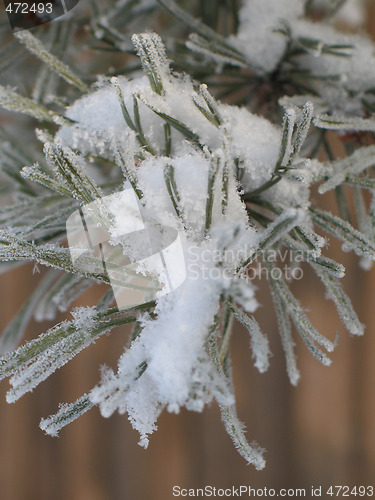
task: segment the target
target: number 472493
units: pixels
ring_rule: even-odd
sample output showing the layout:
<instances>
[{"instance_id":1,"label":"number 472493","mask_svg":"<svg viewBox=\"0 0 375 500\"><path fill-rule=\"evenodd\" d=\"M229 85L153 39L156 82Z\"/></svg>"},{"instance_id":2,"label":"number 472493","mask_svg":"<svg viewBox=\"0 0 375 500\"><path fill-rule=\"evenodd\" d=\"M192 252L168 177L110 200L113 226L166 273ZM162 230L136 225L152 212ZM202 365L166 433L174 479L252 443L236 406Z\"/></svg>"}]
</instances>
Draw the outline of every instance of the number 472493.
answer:
<instances>
[{"instance_id":1,"label":"number 472493","mask_svg":"<svg viewBox=\"0 0 375 500\"><path fill-rule=\"evenodd\" d=\"M356 486L352 487L346 486L330 486L326 494L332 496L337 496L335 497L341 496L346 497L353 496L366 497L364 496L372 497L374 494L374 486Z\"/></svg>"},{"instance_id":2,"label":"number 472493","mask_svg":"<svg viewBox=\"0 0 375 500\"><path fill-rule=\"evenodd\" d=\"M35 3L29 4L31 3L13 2L9 2L6 8L6 12L13 14L26 14L30 13L41 14L52 14L53 3Z\"/></svg>"}]
</instances>

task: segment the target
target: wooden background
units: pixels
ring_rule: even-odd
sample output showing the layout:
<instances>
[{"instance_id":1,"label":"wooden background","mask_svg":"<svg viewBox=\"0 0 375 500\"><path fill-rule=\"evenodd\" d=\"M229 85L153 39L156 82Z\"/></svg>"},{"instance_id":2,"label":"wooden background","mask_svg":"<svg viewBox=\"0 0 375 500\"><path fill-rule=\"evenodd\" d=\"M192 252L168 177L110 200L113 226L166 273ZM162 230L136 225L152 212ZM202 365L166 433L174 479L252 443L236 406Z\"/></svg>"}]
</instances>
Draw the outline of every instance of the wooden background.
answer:
<instances>
[{"instance_id":1,"label":"wooden background","mask_svg":"<svg viewBox=\"0 0 375 500\"><path fill-rule=\"evenodd\" d=\"M58 402L72 401L98 382L100 364L115 364L125 342L127 330L119 329L87 349L33 392L14 404L8 405L4 398L9 382L3 381L0 387L0 498L6 500L92 500L163 499L172 498L172 486L199 487L209 484L219 487L244 484L256 487L292 488L334 484L349 485L371 484L374 479L375 463L375 336L374 305L375 287L374 272L366 273L357 267L356 259L344 254L345 262L349 267L344 287L351 296L362 321L367 324L365 337L351 339L343 328L332 305L324 300L323 290L306 269L305 278L293 289L304 305L311 309L310 317L318 328L331 338L340 333L339 344L333 355L333 365L326 369L313 358L302 343L298 341L298 360L303 378L297 388L292 388L288 382L268 290L260 290L261 308L257 316L263 329L269 335L273 354L270 370L261 376L252 365L248 333L239 327L234 334L233 364L239 416L247 424L249 440L255 440L266 449L267 468L258 473L238 455L224 429L215 405L198 414L183 411L178 415L163 413L159 421L159 430L151 437L149 449L145 451L137 445L138 435L132 430L126 417L117 415L104 420L96 408L62 431L59 438L46 437L38 427L39 419L56 411ZM32 267L28 265L1 277L0 323L3 328L39 278L32 274ZM28 338L44 331L50 324L32 324ZM86 303L95 303L95 292L86 295Z\"/></svg>"},{"instance_id":2,"label":"wooden background","mask_svg":"<svg viewBox=\"0 0 375 500\"><path fill-rule=\"evenodd\" d=\"M216 405L199 414L183 411L178 415L163 413L159 421L159 430L151 437L149 449L145 451L137 445L138 437L125 416L116 415L109 419L103 419L96 408L62 431L59 438L46 437L38 427L40 418L55 412L59 402L72 401L98 382L100 365L104 363L114 366L125 344L128 333L126 329L119 329L87 349L33 392L10 406L4 400L8 382L2 381L0 388L0 500L162 500L172 498L172 485L191 488L209 485L220 487L247 485L257 488L289 488L336 485L361 486L375 483L375 271L365 272L359 268L356 257L341 252L340 246L333 242L328 252L347 266L347 275L343 281L362 322L367 325L364 338L352 338L346 333L331 303L325 301L323 288L305 268L305 279L295 284L294 291L304 306L308 307L313 324L332 340L339 331L339 344L332 357L334 362L330 368L323 367L309 353L303 344L298 341L298 360L302 378L297 388L291 387L288 382L269 293L266 287L260 286L259 298L262 305L256 316L265 332L269 335L273 355L269 371L261 376L252 365L248 334L238 327L233 338L233 363L239 417L246 423L249 441L255 440L266 449L267 467L258 473L238 455L224 429ZM26 298L39 278L30 264L0 277L0 329L4 328ZM28 330L28 339L49 328L50 323L33 323ZM95 290L85 296L85 304L94 304L97 294ZM368 18L369 27L374 33L375 13L373 8ZM327 197L326 208L331 205Z\"/></svg>"}]
</instances>

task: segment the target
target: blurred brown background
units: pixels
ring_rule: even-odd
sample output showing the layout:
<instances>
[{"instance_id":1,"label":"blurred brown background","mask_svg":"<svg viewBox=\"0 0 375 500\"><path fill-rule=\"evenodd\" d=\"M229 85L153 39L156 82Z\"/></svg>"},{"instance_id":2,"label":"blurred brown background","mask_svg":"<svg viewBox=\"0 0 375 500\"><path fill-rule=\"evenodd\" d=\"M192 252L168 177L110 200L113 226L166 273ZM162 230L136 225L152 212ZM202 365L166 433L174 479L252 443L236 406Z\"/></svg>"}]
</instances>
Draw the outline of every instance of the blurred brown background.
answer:
<instances>
[{"instance_id":1,"label":"blurred brown background","mask_svg":"<svg viewBox=\"0 0 375 500\"><path fill-rule=\"evenodd\" d=\"M241 328L237 328L233 340L233 364L239 416L247 425L249 441L255 440L266 449L267 467L259 473L245 463L234 448L222 425L217 407L213 405L200 415L183 411L179 416L163 413L159 421L159 430L151 437L149 449L145 451L137 445L138 435L131 427L126 417L117 415L107 420L102 418L96 408L63 430L59 438L46 437L38 427L40 418L55 412L59 402L70 402L97 383L99 378L99 366L104 363L114 366L125 344L128 332L120 328L82 353L38 388L14 404L8 405L4 399L8 384L6 380L1 383L0 426L0 499L5 500L110 500L171 499L173 485L191 488L209 485L220 487L247 485L258 488L289 488L337 485L367 485L374 481L375 461L375 321L373 299L375 292L374 271L365 272L358 267L356 258L341 252L339 246L333 243L329 253L342 257L341 261L348 267L345 288L351 297L362 322L367 325L365 337L351 339L343 328L332 304L324 300L323 288L305 268L305 278L295 284L293 290L309 310L313 324L331 339L339 332L339 344L332 357L333 365L327 369L316 361L298 338L298 360L302 378L297 388L291 387L288 382L268 290L262 286L259 290L260 308L256 315L264 331L268 333L273 354L270 370L261 376L252 365L248 334ZM1 277L0 325L3 329L7 322L15 313L39 278L29 264ZM28 339L47 329L51 325L34 323L29 329ZM94 290L86 294L84 303L94 304L99 291Z\"/></svg>"},{"instance_id":2,"label":"blurred brown background","mask_svg":"<svg viewBox=\"0 0 375 500\"><path fill-rule=\"evenodd\" d=\"M309 309L312 322L323 333L332 340L339 331L339 342L330 368L325 368L314 359L296 336L299 367L302 377L297 388L290 387L287 377L268 288L262 285L259 290L260 309L255 314L263 329L269 336L273 355L269 371L261 376L253 366L247 332L238 326L233 337L233 364L239 418L247 425L249 441L255 440L266 449L267 467L258 473L238 455L224 429L217 407L213 405L200 414L183 411L178 415L163 413L159 421L159 430L151 437L149 449L145 451L137 445L138 437L125 416L116 415L109 419L103 419L96 408L62 431L59 438L46 437L38 427L40 418L55 412L59 402L71 402L98 382L100 365L104 363L114 366L126 342L128 330L118 329L83 352L34 391L10 406L4 401L9 382L3 381L0 386L0 500L162 500L172 498L172 486L195 488L210 485L220 488L247 485L257 488L305 488L309 491L312 486L349 485L375 485L375 269L367 273L360 269L356 257L341 252L340 246L332 241L329 253L348 267L344 285L362 322L367 325L364 338L351 338L345 331L332 304L325 300L323 287L305 267L305 279L295 283L293 290L303 305ZM33 265L27 265L0 277L0 328L4 329L40 278L33 274ZM33 323L28 330L28 338L34 337L52 325ZM84 303L94 305L98 291L93 290L86 294ZM368 20L369 26L375 33L375 9L371 8ZM327 198L325 208L332 206Z\"/></svg>"}]
</instances>

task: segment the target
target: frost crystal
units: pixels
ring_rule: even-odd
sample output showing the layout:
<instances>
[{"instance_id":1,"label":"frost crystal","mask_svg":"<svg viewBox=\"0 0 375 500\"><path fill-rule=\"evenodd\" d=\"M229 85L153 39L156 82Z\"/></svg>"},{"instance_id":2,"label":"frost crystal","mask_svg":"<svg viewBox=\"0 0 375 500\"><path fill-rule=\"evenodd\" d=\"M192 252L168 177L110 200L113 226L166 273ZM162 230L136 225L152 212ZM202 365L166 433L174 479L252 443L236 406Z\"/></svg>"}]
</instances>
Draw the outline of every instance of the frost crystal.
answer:
<instances>
[{"instance_id":1,"label":"frost crystal","mask_svg":"<svg viewBox=\"0 0 375 500\"><path fill-rule=\"evenodd\" d=\"M233 36L229 39L235 47L245 54L251 65L268 72L272 72L280 61L286 48L287 41L280 31L284 23L292 22L302 16L304 9L304 0L270 0L266 2L262 0L245 0L239 14L240 20L240 26L237 35Z\"/></svg>"}]
</instances>

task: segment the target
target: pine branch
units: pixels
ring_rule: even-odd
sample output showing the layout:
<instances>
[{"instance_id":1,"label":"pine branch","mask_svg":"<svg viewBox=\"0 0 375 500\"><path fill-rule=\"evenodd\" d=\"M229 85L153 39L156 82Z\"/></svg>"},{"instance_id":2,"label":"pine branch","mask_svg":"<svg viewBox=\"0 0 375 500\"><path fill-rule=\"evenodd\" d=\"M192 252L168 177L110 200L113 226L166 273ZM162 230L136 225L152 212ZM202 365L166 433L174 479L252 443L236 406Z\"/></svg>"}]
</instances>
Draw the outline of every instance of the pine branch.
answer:
<instances>
[{"instance_id":1,"label":"pine branch","mask_svg":"<svg viewBox=\"0 0 375 500\"><path fill-rule=\"evenodd\" d=\"M83 92L87 92L88 88L84 82L65 64L46 50L40 41L28 31L20 31L13 34L17 39L26 46L28 50L40 59L58 75L70 84L74 86Z\"/></svg>"},{"instance_id":2,"label":"pine branch","mask_svg":"<svg viewBox=\"0 0 375 500\"><path fill-rule=\"evenodd\" d=\"M46 108L29 98L21 96L16 92L0 85L0 106L8 110L22 113L30 116L41 122L48 122L60 125L69 124L72 122L64 117Z\"/></svg>"}]
</instances>

